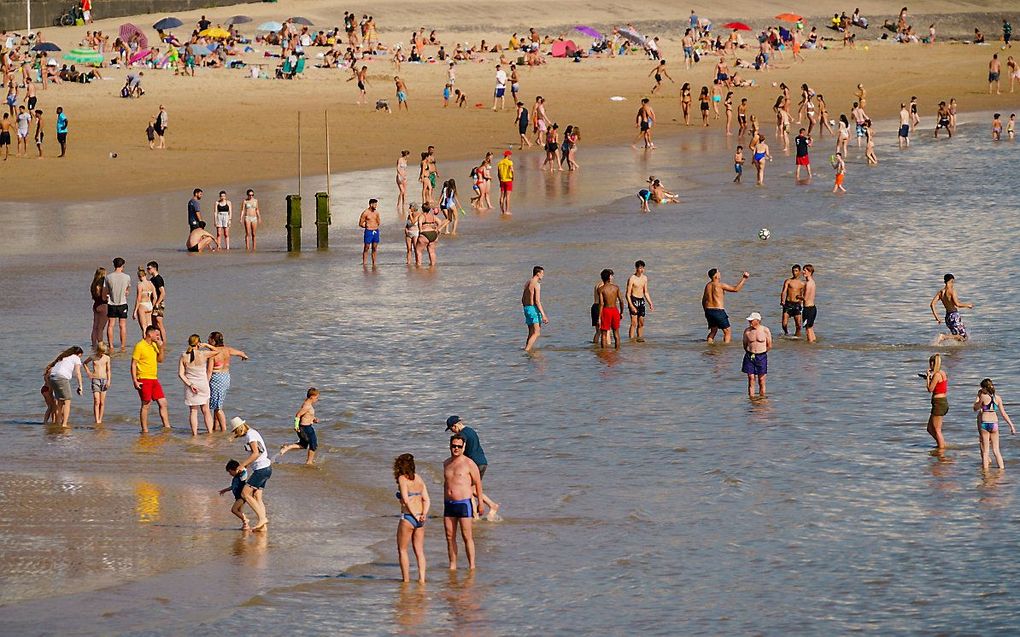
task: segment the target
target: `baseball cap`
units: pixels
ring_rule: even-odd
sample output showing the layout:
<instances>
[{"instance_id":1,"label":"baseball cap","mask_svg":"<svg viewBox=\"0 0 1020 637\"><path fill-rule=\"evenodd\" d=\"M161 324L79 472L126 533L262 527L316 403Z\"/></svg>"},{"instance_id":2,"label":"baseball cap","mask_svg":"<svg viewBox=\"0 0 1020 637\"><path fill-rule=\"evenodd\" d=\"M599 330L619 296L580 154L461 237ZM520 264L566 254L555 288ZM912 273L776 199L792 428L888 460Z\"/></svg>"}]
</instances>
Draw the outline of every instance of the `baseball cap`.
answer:
<instances>
[{"instance_id":1,"label":"baseball cap","mask_svg":"<svg viewBox=\"0 0 1020 637\"><path fill-rule=\"evenodd\" d=\"M760 313L756 312L752 312L746 319L747 321L758 320L762 320L762 317Z\"/></svg>"},{"instance_id":2,"label":"baseball cap","mask_svg":"<svg viewBox=\"0 0 1020 637\"><path fill-rule=\"evenodd\" d=\"M446 422L446 431L451 430L453 426L457 424L463 422L459 416L450 416Z\"/></svg>"}]
</instances>

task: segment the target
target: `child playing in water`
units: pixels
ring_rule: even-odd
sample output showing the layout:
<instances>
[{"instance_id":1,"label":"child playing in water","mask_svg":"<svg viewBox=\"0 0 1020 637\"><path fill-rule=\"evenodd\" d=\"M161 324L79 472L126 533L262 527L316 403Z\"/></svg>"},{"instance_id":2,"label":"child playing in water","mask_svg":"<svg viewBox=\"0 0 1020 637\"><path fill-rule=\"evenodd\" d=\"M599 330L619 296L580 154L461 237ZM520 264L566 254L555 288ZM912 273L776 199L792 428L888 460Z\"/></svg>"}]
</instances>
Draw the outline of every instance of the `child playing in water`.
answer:
<instances>
[{"instance_id":1,"label":"child playing in water","mask_svg":"<svg viewBox=\"0 0 1020 637\"><path fill-rule=\"evenodd\" d=\"M443 92L443 108L447 108L449 105L449 100L451 96L452 85L450 83L446 83Z\"/></svg>"},{"instance_id":2,"label":"child playing in water","mask_svg":"<svg viewBox=\"0 0 1020 637\"><path fill-rule=\"evenodd\" d=\"M57 406L51 390L47 383L45 381L41 389L41 394L46 406L46 411L44 415L44 419L43 424L56 423L57 421Z\"/></svg>"},{"instance_id":3,"label":"child playing in water","mask_svg":"<svg viewBox=\"0 0 1020 637\"><path fill-rule=\"evenodd\" d=\"M107 346L103 341L96 344L95 353L84 361L82 365L91 381L91 387L93 394L93 405L95 424L102 424L105 411L105 400L110 386L111 370L111 359L107 352Z\"/></svg>"},{"instance_id":4,"label":"child playing in water","mask_svg":"<svg viewBox=\"0 0 1020 637\"><path fill-rule=\"evenodd\" d=\"M229 487L222 489L218 492L221 495L229 491L233 493L235 500L231 508L231 513L238 517L242 522L241 530L248 530L250 527L247 519L242 511L243 506L245 502L242 496L242 492L247 478L247 469L241 469L238 461L232 459L227 462L225 469L232 477L232 481Z\"/></svg>"},{"instance_id":5,"label":"child playing in water","mask_svg":"<svg viewBox=\"0 0 1020 637\"><path fill-rule=\"evenodd\" d=\"M1001 141L1002 126L1001 119L1000 120L1001 114L996 112L993 117L992 128L992 139L995 141Z\"/></svg>"},{"instance_id":6,"label":"child playing in water","mask_svg":"<svg viewBox=\"0 0 1020 637\"><path fill-rule=\"evenodd\" d=\"M743 150L743 146L738 145L733 159L734 163L734 170L736 175L733 181L735 183L741 183L742 169L744 163Z\"/></svg>"},{"instance_id":7,"label":"child playing in water","mask_svg":"<svg viewBox=\"0 0 1020 637\"><path fill-rule=\"evenodd\" d=\"M1007 125L1007 136L1009 140L1014 140L1015 136L1015 124L1016 114L1012 113L1009 118Z\"/></svg>"},{"instance_id":8,"label":"child playing in water","mask_svg":"<svg viewBox=\"0 0 1020 637\"><path fill-rule=\"evenodd\" d=\"M319 422L315 415L314 406L319 397L319 392L315 387L307 389L306 398L295 416L294 423L294 428L298 436L298 442L282 446L280 450L280 457L288 451L298 449L307 449L307 456L306 465L312 465L317 446L317 438L313 425Z\"/></svg>"}]
</instances>

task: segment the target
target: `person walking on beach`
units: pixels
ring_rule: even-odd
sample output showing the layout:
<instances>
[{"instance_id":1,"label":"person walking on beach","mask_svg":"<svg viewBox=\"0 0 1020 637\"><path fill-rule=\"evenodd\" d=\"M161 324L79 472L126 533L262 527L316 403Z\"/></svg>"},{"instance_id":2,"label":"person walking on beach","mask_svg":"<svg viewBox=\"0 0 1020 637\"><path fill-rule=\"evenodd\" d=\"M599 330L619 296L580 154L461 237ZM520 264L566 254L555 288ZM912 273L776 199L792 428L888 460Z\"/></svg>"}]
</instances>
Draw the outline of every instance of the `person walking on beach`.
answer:
<instances>
[{"instance_id":1,"label":"person walking on beach","mask_svg":"<svg viewBox=\"0 0 1020 637\"><path fill-rule=\"evenodd\" d=\"M989 447L995 457L998 469L1004 469L1004 464L999 445L998 418L997 414L1001 412L1010 428L1011 434L1016 434L1016 428L1006 410L1001 396L996 393L995 387L991 379L986 378L981 381L975 402L972 407L974 411L978 413L978 423L979 443L983 470L988 469L990 464Z\"/></svg>"},{"instance_id":2,"label":"person walking on beach","mask_svg":"<svg viewBox=\"0 0 1020 637\"><path fill-rule=\"evenodd\" d=\"M945 323L950 333L939 335L935 345L941 344L944 340L951 339L963 342L967 340L968 334L959 312L960 308L973 309L974 305L970 303L964 303L959 300L955 287L955 278L953 274L948 273L944 275L944 287L938 291L931 301L930 308L933 316L937 323L941 323L935 308L936 302L941 302L945 309Z\"/></svg>"},{"instance_id":3,"label":"person walking on beach","mask_svg":"<svg viewBox=\"0 0 1020 637\"><path fill-rule=\"evenodd\" d=\"M532 145L531 141L527 138L528 124L529 120L528 115L528 111L523 102L519 101L515 104L517 109L514 122L518 125L518 131L520 138L520 149L523 150L525 146L531 147Z\"/></svg>"},{"instance_id":4,"label":"person walking on beach","mask_svg":"<svg viewBox=\"0 0 1020 637\"><path fill-rule=\"evenodd\" d=\"M93 319L93 323L91 333L91 345L94 349L98 343L103 342L103 338L106 326L108 322L108 309L107 294L105 286L105 281L107 273L106 268L100 267L95 272L90 288L90 293L93 303L92 307Z\"/></svg>"},{"instance_id":5,"label":"person walking on beach","mask_svg":"<svg viewBox=\"0 0 1020 637\"><path fill-rule=\"evenodd\" d=\"M396 93L396 97L398 101L397 110L398 112L402 106L406 112L408 111L407 90L406 83L398 76L394 76L395 89Z\"/></svg>"},{"instance_id":6,"label":"person walking on beach","mask_svg":"<svg viewBox=\"0 0 1020 637\"><path fill-rule=\"evenodd\" d=\"M157 261L149 261L146 267L150 282L155 290L155 296L151 318L152 324L159 328L162 342L166 342L167 339L164 321L165 317L165 312L166 290L164 278L160 275Z\"/></svg>"},{"instance_id":7,"label":"person walking on beach","mask_svg":"<svg viewBox=\"0 0 1020 637\"><path fill-rule=\"evenodd\" d=\"M474 514L472 500L478 501L481 509L484 498L481 475L476 464L463 454L467 442L461 434L454 434L450 440L451 455L444 463L444 527L446 537L450 570L456 570L458 549L456 535L459 528L464 543L469 569L475 570L475 548L472 529Z\"/></svg>"},{"instance_id":8,"label":"person walking on beach","mask_svg":"<svg viewBox=\"0 0 1020 637\"><path fill-rule=\"evenodd\" d=\"M635 118L636 125L639 129L639 134L638 139L643 140L643 148L648 149L654 149L655 145L652 141L652 128L655 122L655 115L654 111L649 104L649 98L642 98L641 104Z\"/></svg>"},{"instance_id":9,"label":"person walking on beach","mask_svg":"<svg viewBox=\"0 0 1020 637\"><path fill-rule=\"evenodd\" d=\"M105 343L101 341L95 345L94 353L83 362L82 366L90 380L90 384L93 396L93 408L95 425L102 424L105 411L105 405L107 393L110 387L110 381L112 377L111 360Z\"/></svg>"},{"instance_id":10,"label":"person walking on beach","mask_svg":"<svg viewBox=\"0 0 1020 637\"><path fill-rule=\"evenodd\" d=\"M814 267L810 264L805 264L803 270L804 279L803 302L803 321L806 337L808 343L814 343L816 339L814 328L814 324L817 317L817 308L815 303L816 291L816 284L814 278Z\"/></svg>"},{"instance_id":11,"label":"person walking on beach","mask_svg":"<svg viewBox=\"0 0 1020 637\"><path fill-rule=\"evenodd\" d=\"M600 345L603 349L609 346L609 335L612 331L614 348L619 350L619 330L622 313L624 308L621 290L613 281L613 271L609 269L602 269L600 276L602 282L597 295L599 313Z\"/></svg>"},{"instance_id":12,"label":"person walking on beach","mask_svg":"<svg viewBox=\"0 0 1020 637\"><path fill-rule=\"evenodd\" d=\"M319 398L319 390L313 387L307 390L306 397L294 418L294 428L298 438L298 442L281 446L279 454L281 458L288 451L299 449L307 449L306 465L313 465L314 457L317 450L317 436L313 425L320 421L315 414L315 406Z\"/></svg>"},{"instance_id":13,"label":"person walking on beach","mask_svg":"<svg viewBox=\"0 0 1020 637\"><path fill-rule=\"evenodd\" d=\"M751 142L750 147L753 153L752 158L752 163L755 167L757 175L756 185L763 185L765 172L765 160L772 160L767 143L766 145L764 135L759 133L757 139Z\"/></svg>"},{"instance_id":14,"label":"person walking on beach","mask_svg":"<svg viewBox=\"0 0 1020 637\"><path fill-rule=\"evenodd\" d=\"M58 106L56 110L56 132L58 143L60 147L60 154L57 156L61 158L66 155L66 146L68 131L68 119L62 107Z\"/></svg>"},{"instance_id":15,"label":"person walking on beach","mask_svg":"<svg viewBox=\"0 0 1020 637\"><path fill-rule=\"evenodd\" d=\"M158 113L155 120L154 127L154 131L157 137L158 142L156 148L159 149L166 149L166 135L168 127L168 114L164 105L160 104Z\"/></svg>"},{"instance_id":16,"label":"person walking on beach","mask_svg":"<svg viewBox=\"0 0 1020 637\"><path fill-rule=\"evenodd\" d=\"M203 221L201 213L201 200L204 193L200 187L193 190L193 196L188 203L188 219L189 231L192 231L199 227L199 223Z\"/></svg>"},{"instance_id":17,"label":"person walking on beach","mask_svg":"<svg viewBox=\"0 0 1020 637\"><path fill-rule=\"evenodd\" d=\"M808 181L812 177L809 154L809 149L812 144L812 139L806 132L804 128L800 128L799 132L795 139L796 155L796 165L795 180L800 182L801 166L806 168Z\"/></svg>"},{"instance_id":18,"label":"person walking on beach","mask_svg":"<svg viewBox=\"0 0 1020 637\"><path fill-rule=\"evenodd\" d=\"M748 396L752 399L756 398L755 389L757 383L757 398L764 398L766 394L767 353L772 347L772 335L769 329L761 324L761 313L753 312L745 319L750 323L743 333L743 342L744 354L741 371L747 375L748 385Z\"/></svg>"},{"instance_id":19,"label":"person walking on beach","mask_svg":"<svg viewBox=\"0 0 1020 637\"><path fill-rule=\"evenodd\" d=\"M495 79L496 83L494 93L494 98L492 110L496 112L498 104L498 110L502 111L505 107L505 93L508 76L506 72L502 68L498 63L496 66Z\"/></svg>"},{"instance_id":20,"label":"person walking on beach","mask_svg":"<svg viewBox=\"0 0 1020 637\"><path fill-rule=\"evenodd\" d=\"M801 333L801 315L803 308L803 299L805 284L801 279L801 267L798 263L791 266L791 277L785 279L781 291L780 302L782 309L781 325L785 336L789 335L788 328L789 319L793 317L795 324L795 337L799 337Z\"/></svg>"},{"instance_id":21,"label":"person walking on beach","mask_svg":"<svg viewBox=\"0 0 1020 637\"><path fill-rule=\"evenodd\" d=\"M165 349L158 328L150 325L146 330L143 339L136 344L133 351L130 369L133 387L138 391L141 403L139 413L141 433L148 433L148 417L149 407L152 401L156 401L163 428L169 429L170 425L167 404L163 390L158 380L158 364L163 362L165 358Z\"/></svg>"},{"instance_id":22,"label":"person walking on beach","mask_svg":"<svg viewBox=\"0 0 1020 637\"><path fill-rule=\"evenodd\" d=\"M1000 82L1001 66L997 53L994 53L989 63L988 79L989 85L989 94L992 94L994 88L996 94L1001 94Z\"/></svg>"},{"instance_id":23,"label":"person walking on beach","mask_svg":"<svg viewBox=\"0 0 1020 637\"><path fill-rule=\"evenodd\" d=\"M502 215L511 215L511 200L514 178L514 166L511 157L513 152L508 149L504 153L503 159L497 163L497 173L500 191L499 204Z\"/></svg>"},{"instance_id":24,"label":"person walking on beach","mask_svg":"<svg viewBox=\"0 0 1020 637\"><path fill-rule=\"evenodd\" d=\"M401 512L396 537L399 563L403 582L410 582L410 568L407 550L409 544L413 546L418 569L418 582L423 584L426 580L426 557L424 548L425 532L424 526L427 520L430 504L427 487L423 480L416 472L414 456L408 452L396 457L393 466L393 472L398 488L396 495L401 504Z\"/></svg>"},{"instance_id":25,"label":"person walking on beach","mask_svg":"<svg viewBox=\"0 0 1020 637\"><path fill-rule=\"evenodd\" d=\"M226 421L224 408L225 400L231 381L230 371L231 357L238 357L242 360L248 360L248 356L242 351L225 345L223 333L215 331L209 334L208 342L215 350L212 359L212 364L210 378L210 396L209 405L214 417L213 430L226 431Z\"/></svg>"},{"instance_id":26,"label":"person walking on beach","mask_svg":"<svg viewBox=\"0 0 1020 637\"><path fill-rule=\"evenodd\" d=\"M231 430L233 439L242 438L245 450L249 452L249 456L239 464L238 469L243 470L250 466L252 470L242 492L242 498L256 514L257 518L256 525L250 530L258 531L264 528L268 523L267 513L263 497L266 484L272 473L271 462L267 454L267 448L261 435L240 417L234 417L231 422Z\"/></svg>"},{"instance_id":27,"label":"person walking on beach","mask_svg":"<svg viewBox=\"0 0 1020 637\"><path fill-rule=\"evenodd\" d=\"M79 347L75 346L65 350L59 355L45 368L44 373L48 387L56 403L57 417L62 428L67 428L69 419L71 398L71 377L76 377L78 385L76 394L81 395L83 391L81 371L82 361L80 357L84 351Z\"/></svg>"},{"instance_id":28,"label":"person walking on beach","mask_svg":"<svg viewBox=\"0 0 1020 637\"><path fill-rule=\"evenodd\" d=\"M362 265L365 266L367 257L371 249L371 256L372 266L376 267L376 262L377 250L380 238L379 230L381 223L380 216L377 209L378 203L377 199L373 198L368 201L368 206L360 215L358 224L363 230L363 242Z\"/></svg>"},{"instance_id":29,"label":"person walking on beach","mask_svg":"<svg viewBox=\"0 0 1020 637\"><path fill-rule=\"evenodd\" d=\"M713 343L718 330L723 330L723 343L729 343L731 339L731 328L727 313L724 308L725 292L739 292L751 274L743 271L740 281L735 285L731 286L721 282L721 274L718 269L713 268L708 271L709 281L704 288L702 304L709 330L706 341Z\"/></svg>"},{"instance_id":30,"label":"person walking on beach","mask_svg":"<svg viewBox=\"0 0 1020 637\"><path fill-rule=\"evenodd\" d=\"M128 298L131 282L130 276L123 271L125 262L123 258L118 257L113 260L114 271L107 275L104 283L106 296L108 304L107 309L107 342L110 350L114 352L114 332L115 326L119 326L120 344L120 352L126 351L128 304Z\"/></svg>"},{"instance_id":31,"label":"person walking on beach","mask_svg":"<svg viewBox=\"0 0 1020 637\"><path fill-rule=\"evenodd\" d=\"M898 141L900 149L909 148L910 119L910 114L906 104L901 102L899 114L900 125L898 133Z\"/></svg>"},{"instance_id":32,"label":"person walking on beach","mask_svg":"<svg viewBox=\"0 0 1020 637\"><path fill-rule=\"evenodd\" d=\"M544 268L540 266L534 266L533 275L525 285L522 296L522 303L528 334L524 351L531 352L540 335L542 323L549 323L541 303L541 283L544 277Z\"/></svg>"},{"instance_id":33,"label":"person walking on beach","mask_svg":"<svg viewBox=\"0 0 1020 637\"><path fill-rule=\"evenodd\" d=\"M484 479L488 464L486 456L482 448L478 434L474 429L466 425L459 416L449 416L446 422L446 430L465 437L465 444L464 455L473 461L478 466L480 478ZM491 500L488 496L484 494L484 504L488 509L488 517L491 522L500 505ZM481 519L481 507L477 507L475 511L475 519Z\"/></svg>"},{"instance_id":34,"label":"person walking on beach","mask_svg":"<svg viewBox=\"0 0 1020 637\"><path fill-rule=\"evenodd\" d=\"M184 402L189 409L189 422L193 436L198 436L198 412L202 414L207 432L211 434L213 430L213 419L209 406L210 393L209 378L212 371L213 357L210 352L211 348L202 343L199 335L193 334L189 337L187 350L179 358L178 375L185 388Z\"/></svg>"},{"instance_id":35,"label":"person walking on beach","mask_svg":"<svg viewBox=\"0 0 1020 637\"><path fill-rule=\"evenodd\" d=\"M635 272L628 278L625 294L630 314L629 338L634 339L636 335L637 342L644 342L644 331L646 312L655 310L651 299L647 275L645 273L646 265L643 260L637 260L635 264Z\"/></svg>"},{"instance_id":36,"label":"person walking on beach","mask_svg":"<svg viewBox=\"0 0 1020 637\"><path fill-rule=\"evenodd\" d=\"M941 367L941 354L934 354L929 359L929 366L925 376L927 391L931 392L931 410L927 425L927 432L932 436L936 443L936 449L944 449L946 445L941 431L944 417L948 412L949 406L947 397L948 385L948 377L946 373Z\"/></svg>"}]
</instances>

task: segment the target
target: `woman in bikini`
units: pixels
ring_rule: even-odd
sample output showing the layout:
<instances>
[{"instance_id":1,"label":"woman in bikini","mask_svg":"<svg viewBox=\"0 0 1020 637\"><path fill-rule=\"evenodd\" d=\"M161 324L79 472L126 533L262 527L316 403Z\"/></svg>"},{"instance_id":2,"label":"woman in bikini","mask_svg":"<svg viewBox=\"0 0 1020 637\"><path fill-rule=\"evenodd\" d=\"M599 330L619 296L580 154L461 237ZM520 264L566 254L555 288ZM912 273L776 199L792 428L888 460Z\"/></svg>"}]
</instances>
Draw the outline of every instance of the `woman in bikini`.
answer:
<instances>
[{"instance_id":1,"label":"woman in bikini","mask_svg":"<svg viewBox=\"0 0 1020 637\"><path fill-rule=\"evenodd\" d=\"M407 550L409 544L413 546L418 568L418 583L426 583L426 558L424 548L425 531L424 527L427 519L430 503L427 488L421 477L417 475L413 454L406 453L397 457L394 462L393 471L398 487L396 497L400 501L401 511L396 537L399 563L403 582L410 582L410 570Z\"/></svg>"},{"instance_id":2,"label":"woman in bikini","mask_svg":"<svg viewBox=\"0 0 1020 637\"><path fill-rule=\"evenodd\" d=\"M462 207L458 196L456 183L454 178L444 182L440 198L440 207L448 222L446 234L456 234L458 222L458 210Z\"/></svg>"},{"instance_id":3,"label":"woman in bikini","mask_svg":"<svg viewBox=\"0 0 1020 637\"><path fill-rule=\"evenodd\" d=\"M841 114L839 119L838 130L836 136L836 152L841 153L843 157L847 157L847 150L849 138L849 120L845 114Z\"/></svg>"},{"instance_id":4,"label":"woman in bikini","mask_svg":"<svg viewBox=\"0 0 1020 637\"><path fill-rule=\"evenodd\" d=\"M223 334L219 331L210 333L208 342L214 349L210 371L209 384L210 393L209 398L209 406L214 418L212 430L226 431L225 413L223 409L225 398L230 386L230 360L233 355L245 360L249 359L244 352L225 345Z\"/></svg>"},{"instance_id":5,"label":"woman in bikini","mask_svg":"<svg viewBox=\"0 0 1020 637\"><path fill-rule=\"evenodd\" d=\"M408 214L405 223L405 230L406 264L410 265L415 246L419 235L418 222L419 213L417 204L411 203L408 209Z\"/></svg>"},{"instance_id":6,"label":"woman in bikini","mask_svg":"<svg viewBox=\"0 0 1020 637\"><path fill-rule=\"evenodd\" d=\"M732 129L731 131L733 111L732 105L733 91L728 91L724 99L726 126L726 135L732 135Z\"/></svg>"},{"instance_id":7,"label":"woman in bikini","mask_svg":"<svg viewBox=\"0 0 1020 637\"><path fill-rule=\"evenodd\" d=\"M681 107L685 124L685 125L689 126L691 125L690 118L690 111L692 100L691 88L690 84L685 82L681 88Z\"/></svg>"},{"instance_id":8,"label":"woman in bikini","mask_svg":"<svg viewBox=\"0 0 1020 637\"><path fill-rule=\"evenodd\" d=\"M138 282L137 287L136 300L132 318L137 320L143 336L147 327L151 324L151 316L153 309L153 303L156 297L156 291L154 286L146 277L146 272L144 267L138 267L137 272Z\"/></svg>"},{"instance_id":9,"label":"woman in bikini","mask_svg":"<svg viewBox=\"0 0 1020 637\"><path fill-rule=\"evenodd\" d=\"M544 146L546 153L546 157L540 168L543 171L548 164L551 172L559 164L556 155L559 148L558 129L558 124L554 124L547 130L544 142Z\"/></svg>"},{"instance_id":10,"label":"woman in bikini","mask_svg":"<svg viewBox=\"0 0 1020 637\"><path fill-rule=\"evenodd\" d=\"M407 158L410 154L410 150L403 150L398 160L396 168L396 182L399 191L396 205L397 209L398 215L403 216L405 211L406 199L407 169Z\"/></svg>"},{"instance_id":11,"label":"woman in bikini","mask_svg":"<svg viewBox=\"0 0 1020 637\"><path fill-rule=\"evenodd\" d=\"M769 153L769 148L765 141L764 135L759 134L757 140L751 148L753 152L752 162L756 168L757 174L757 185L763 185L765 172L765 167L764 163L766 159L771 160L771 156Z\"/></svg>"},{"instance_id":12,"label":"woman in bikini","mask_svg":"<svg viewBox=\"0 0 1020 637\"><path fill-rule=\"evenodd\" d=\"M252 189L248 189L246 193L246 198L242 203L242 218L245 230L245 238L246 250L256 251L256 233L258 224L261 220L261 216L259 204Z\"/></svg>"},{"instance_id":13,"label":"woman in bikini","mask_svg":"<svg viewBox=\"0 0 1020 637\"><path fill-rule=\"evenodd\" d=\"M422 185L422 203L432 201L432 184L429 175L431 166L428 152L422 152L419 167L419 181Z\"/></svg>"},{"instance_id":14,"label":"woman in bikini","mask_svg":"<svg viewBox=\"0 0 1020 637\"><path fill-rule=\"evenodd\" d=\"M699 95L700 109L703 121L703 126L708 127L709 125L709 114L710 104L709 89L707 86L703 86Z\"/></svg>"},{"instance_id":15,"label":"woman in bikini","mask_svg":"<svg viewBox=\"0 0 1020 637\"><path fill-rule=\"evenodd\" d=\"M1016 434L1015 426L1005 409L1002 397L998 395L991 379L982 380L972 409L978 413L977 421L982 465L984 469L988 469L990 464L989 447L994 455L999 469L1004 469L1004 462L999 448L998 413L1002 414L1010 428L1011 434Z\"/></svg>"},{"instance_id":16,"label":"woman in bikini","mask_svg":"<svg viewBox=\"0 0 1020 637\"><path fill-rule=\"evenodd\" d=\"M487 152L481 166L482 172L481 178L483 182L481 186L481 190L482 198L480 202L480 208L486 210L492 209L492 205L490 197L492 180L491 176L492 152Z\"/></svg>"},{"instance_id":17,"label":"woman in bikini","mask_svg":"<svg viewBox=\"0 0 1020 637\"><path fill-rule=\"evenodd\" d=\"M417 241L415 253L415 265L421 265L422 253L427 250L431 267L436 265L436 256L435 247L441 232L449 222L445 221L441 224L436 214L432 212L431 204L423 203L422 211L417 220L419 235Z\"/></svg>"},{"instance_id":18,"label":"woman in bikini","mask_svg":"<svg viewBox=\"0 0 1020 637\"><path fill-rule=\"evenodd\" d=\"M568 135L566 140L569 144L567 158L568 169L572 171L578 169L579 165L576 160L577 144L580 138L580 128L575 126L570 135Z\"/></svg>"}]
</instances>

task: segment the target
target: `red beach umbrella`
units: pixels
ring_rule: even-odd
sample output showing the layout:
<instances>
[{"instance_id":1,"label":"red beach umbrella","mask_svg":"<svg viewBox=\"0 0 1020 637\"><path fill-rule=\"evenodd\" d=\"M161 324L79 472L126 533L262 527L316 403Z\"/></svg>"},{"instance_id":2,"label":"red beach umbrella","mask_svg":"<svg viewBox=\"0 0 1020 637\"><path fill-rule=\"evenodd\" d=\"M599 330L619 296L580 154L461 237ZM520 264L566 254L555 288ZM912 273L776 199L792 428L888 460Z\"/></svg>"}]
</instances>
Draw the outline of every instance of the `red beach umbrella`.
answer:
<instances>
[{"instance_id":1,"label":"red beach umbrella","mask_svg":"<svg viewBox=\"0 0 1020 637\"><path fill-rule=\"evenodd\" d=\"M788 13L782 13L774 17L776 19L782 21L794 23L803 20L802 16L796 14Z\"/></svg>"},{"instance_id":2,"label":"red beach umbrella","mask_svg":"<svg viewBox=\"0 0 1020 637\"><path fill-rule=\"evenodd\" d=\"M744 31L752 31L751 27L741 22L731 22L723 25L725 28L730 29Z\"/></svg>"}]
</instances>

